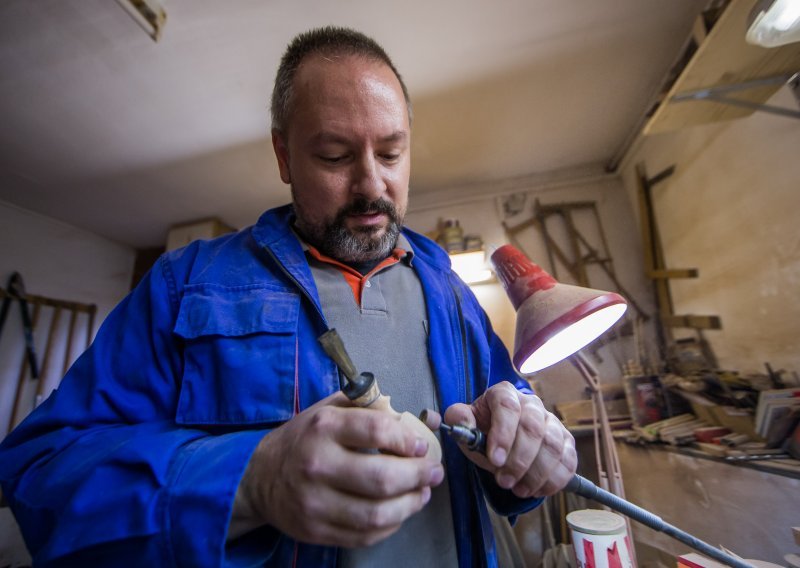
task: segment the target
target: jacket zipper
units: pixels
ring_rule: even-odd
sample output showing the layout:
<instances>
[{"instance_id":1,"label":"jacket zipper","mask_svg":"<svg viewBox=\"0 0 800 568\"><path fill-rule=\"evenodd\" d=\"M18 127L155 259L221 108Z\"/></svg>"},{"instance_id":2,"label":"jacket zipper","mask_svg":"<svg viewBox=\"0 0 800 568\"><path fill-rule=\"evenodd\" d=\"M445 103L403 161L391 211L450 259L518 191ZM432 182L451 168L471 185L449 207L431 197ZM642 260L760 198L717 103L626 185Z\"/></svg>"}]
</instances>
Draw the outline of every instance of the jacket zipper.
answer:
<instances>
[{"instance_id":1,"label":"jacket zipper","mask_svg":"<svg viewBox=\"0 0 800 568\"><path fill-rule=\"evenodd\" d=\"M328 329L328 325L321 310L310 294L277 258L270 248L266 246L262 247L265 249L270 257L281 270L310 302L315 309L324 324L326 329Z\"/></svg>"},{"instance_id":2,"label":"jacket zipper","mask_svg":"<svg viewBox=\"0 0 800 568\"><path fill-rule=\"evenodd\" d=\"M455 295L457 311L459 322L461 340L462 354L462 362L466 393L466 403L471 404L473 400L473 396L471 380L471 375L469 371L466 330L466 326L461 303L462 299L461 291L450 281L451 287Z\"/></svg>"},{"instance_id":3,"label":"jacket zipper","mask_svg":"<svg viewBox=\"0 0 800 568\"><path fill-rule=\"evenodd\" d=\"M310 294L276 257L272 250L268 246L263 246L267 253L273 261L302 294L306 297L319 315L326 329L329 329L328 325L322 312ZM294 414L297 415L300 411L300 395L298 370L299 344L296 337L295 344L294 386Z\"/></svg>"}]
</instances>

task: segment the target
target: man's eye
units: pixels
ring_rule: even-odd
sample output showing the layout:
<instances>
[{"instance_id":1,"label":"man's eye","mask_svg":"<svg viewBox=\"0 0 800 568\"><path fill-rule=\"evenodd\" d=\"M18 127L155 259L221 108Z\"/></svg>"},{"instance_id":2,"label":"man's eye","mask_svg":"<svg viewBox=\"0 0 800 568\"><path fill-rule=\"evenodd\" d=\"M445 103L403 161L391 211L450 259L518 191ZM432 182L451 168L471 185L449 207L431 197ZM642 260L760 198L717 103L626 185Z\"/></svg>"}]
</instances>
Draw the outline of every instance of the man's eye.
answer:
<instances>
[{"instance_id":1,"label":"man's eye","mask_svg":"<svg viewBox=\"0 0 800 568\"><path fill-rule=\"evenodd\" d=\"M400 158L400 154L398 153L389 153L387 154L382 154L381 157L385 160L391 162L393 162Z\"/></svg>"},{"instance_id":2,"label":"man's eye","mask_svg":"<svg viewBox=\"0 0 800 568\"><path fill-rule=\"evenodd\" d=\"M322 155L318 157L323 161L330 164L336 164L341 162L345 160L346 156L332 156Z\"/></svg>"}]
</instances>

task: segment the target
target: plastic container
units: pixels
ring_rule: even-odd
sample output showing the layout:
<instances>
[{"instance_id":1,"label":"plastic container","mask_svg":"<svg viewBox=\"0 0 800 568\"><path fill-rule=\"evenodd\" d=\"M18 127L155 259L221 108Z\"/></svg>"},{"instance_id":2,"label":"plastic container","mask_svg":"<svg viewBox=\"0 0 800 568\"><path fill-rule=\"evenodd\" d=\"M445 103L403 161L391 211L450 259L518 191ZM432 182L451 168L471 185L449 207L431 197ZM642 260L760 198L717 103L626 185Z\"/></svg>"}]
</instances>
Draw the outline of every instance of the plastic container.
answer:
<instances>
[{"instance_id":1,"label":"plastic container","mask_svg":"<svg viewBox=\"0 0 800 568\"><path fill-rule=\"evenodd\" d=\"M593 509L587 509L572 512L567 515L566 520L571 529L574 550L578 568L634 568L631 550L631 544L624 517L608 511Z\"/></svg>"}]
</instances>

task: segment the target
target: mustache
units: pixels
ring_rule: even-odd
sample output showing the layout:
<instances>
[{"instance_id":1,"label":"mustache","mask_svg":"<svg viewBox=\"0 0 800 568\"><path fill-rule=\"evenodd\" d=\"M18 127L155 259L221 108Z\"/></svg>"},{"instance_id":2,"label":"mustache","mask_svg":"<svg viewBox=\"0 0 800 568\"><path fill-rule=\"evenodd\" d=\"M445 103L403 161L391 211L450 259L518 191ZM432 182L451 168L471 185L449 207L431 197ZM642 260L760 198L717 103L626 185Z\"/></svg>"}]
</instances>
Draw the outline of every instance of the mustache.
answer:
<instances>
[{"instance_id":1,"label":"mustache","mask_svg":"<svg viewBox=\"0 0 800 568\"><path fill-rule=\"evenodd\" d=\"M351 203L343 207L340 211L338 217L343 218L349 215L360 215L381 213L387 215L392 221L397 222L397 210L393 204L381 198L371 202L363 198L357 198Z\"/></svg>"}]
</instances>

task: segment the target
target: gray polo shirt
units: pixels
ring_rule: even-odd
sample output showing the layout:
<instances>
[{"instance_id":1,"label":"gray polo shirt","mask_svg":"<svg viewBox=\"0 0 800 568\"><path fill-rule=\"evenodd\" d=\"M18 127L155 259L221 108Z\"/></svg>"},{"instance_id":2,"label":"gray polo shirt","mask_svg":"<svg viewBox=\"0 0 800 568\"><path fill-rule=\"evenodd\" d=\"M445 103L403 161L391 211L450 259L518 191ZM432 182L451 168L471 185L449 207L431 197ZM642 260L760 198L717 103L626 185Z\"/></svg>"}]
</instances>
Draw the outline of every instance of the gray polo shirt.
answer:
<instances>
[{"instance_id":1,"label":"gray polo shirt","mask_svg":"<svg viewBox=\"0 0 800 568\"><path fill-rule=\"evenodd\" d=\"M387 266L383 263L364 276L349 268L321 260L306 248L308 259L328 325L340 334L349 353L359 371L368 371L374 373L383 394L390 396L392 407L399 412L407 411L415 415L425 408L439 409L434 378L427 353L427 314L422 288L413 268L413 252L407 240L401 235L396 246L407 253L394 252L399 261ZM444 482L432 491L431 500L421 511L405 521L399 531L372 547L342 550L340 565L344 567L380 566L385 567L437 567L458 565L448 485ZM343 273L349 271L347 279Z\"/></svg>"}]
</instances>

